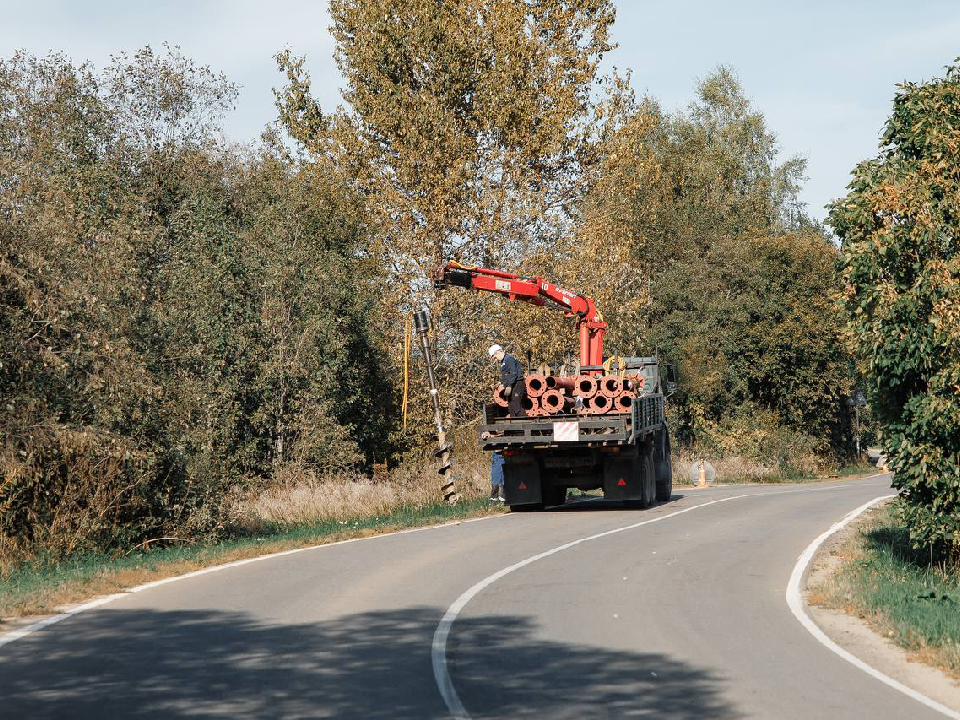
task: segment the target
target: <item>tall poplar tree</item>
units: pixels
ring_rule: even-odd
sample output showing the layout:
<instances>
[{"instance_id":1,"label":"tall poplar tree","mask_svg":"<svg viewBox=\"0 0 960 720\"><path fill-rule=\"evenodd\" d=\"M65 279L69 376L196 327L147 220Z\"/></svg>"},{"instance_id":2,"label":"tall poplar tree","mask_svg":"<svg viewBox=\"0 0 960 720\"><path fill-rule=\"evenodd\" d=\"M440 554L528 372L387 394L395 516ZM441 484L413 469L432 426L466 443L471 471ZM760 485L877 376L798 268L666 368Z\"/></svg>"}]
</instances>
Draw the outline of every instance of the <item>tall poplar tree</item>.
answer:
<instances>
[{"instance_id":1,"label":"tall poplar tree","mask_svg":"<svg viewBox=\"0 0 960 720\"><path fill-rule=\"evenodd\" d=\"M368 199L366 214L370 252L380 260L384 283L396 309L395 331L399 333L401 314L425 301L438 308L427 281L430 271L449 258L501 268L528 270L527 260L536 250L556 249L566 236L583 191L587 168L594 162L595 94L600 59L609 48L609 32L615 13L611 0L467 0L457 3L434 0L332 0L330 8L337 63L346 81L345 106L326 113L310 95L310 82L301 61L285 52L277 57L290 82L277 96L282 125L310 157L334 159L344 178ZM442 372L478 380L490 374L485 365L475 366L489 340L529 344L531 332L510 332L511 327L537 328L541 321L487 297L480 302L454 290L443 297L440 359L451 364ZM468 382L446 385L454 393L465 387L464 402L478 393ZM400 346L397 336L387 340Z\"/></svg>"}]
</instances>

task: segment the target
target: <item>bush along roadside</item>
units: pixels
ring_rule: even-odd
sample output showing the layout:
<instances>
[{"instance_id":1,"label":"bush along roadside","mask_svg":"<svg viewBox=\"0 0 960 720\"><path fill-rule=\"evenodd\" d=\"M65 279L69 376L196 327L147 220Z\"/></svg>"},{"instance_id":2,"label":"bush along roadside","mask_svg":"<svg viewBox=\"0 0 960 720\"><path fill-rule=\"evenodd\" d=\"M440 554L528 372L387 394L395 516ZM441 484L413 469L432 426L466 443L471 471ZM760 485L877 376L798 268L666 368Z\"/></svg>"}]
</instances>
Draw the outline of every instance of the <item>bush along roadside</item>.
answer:
<instances>
[{"instance_id":1,"label":"bush along roadside","mask_svg":"<svg viewBox=\"0 0 960 720\"><path fill-rule=\"evenodd\" d=\"M831 203L828 221L842 243L841 271L845 287L842 297L872 413L881 428L879 441L889 453L889 466L895 471L894 486L900 491L903 515L914 547L927 549L955 563L960 561L960 436L956 421L960 408L960 278L960 253L955 239L960 233L960 215L954 210L960 182L956 161L956 139L960 130L960 63L954 62L940 79L899 85L877 156L855 166L847 196Z\"/></svg>"},{"instance_id":2,"label":"bush along roadside","mask_svg":"<svg viewBox=\"0 0 960 720\"><path fill-rule=\"evenodd\" d=\"M896 504L888 504L872 512L840 551L843 558L835 573L814 591L816 602L863 618L878 632L915 655L917 659L937 667L956 678L960 678L960 564L946 562L927 550L917 550L912 547L908 528L901 520L900 511Z\"/></svg>"}]
</instances>

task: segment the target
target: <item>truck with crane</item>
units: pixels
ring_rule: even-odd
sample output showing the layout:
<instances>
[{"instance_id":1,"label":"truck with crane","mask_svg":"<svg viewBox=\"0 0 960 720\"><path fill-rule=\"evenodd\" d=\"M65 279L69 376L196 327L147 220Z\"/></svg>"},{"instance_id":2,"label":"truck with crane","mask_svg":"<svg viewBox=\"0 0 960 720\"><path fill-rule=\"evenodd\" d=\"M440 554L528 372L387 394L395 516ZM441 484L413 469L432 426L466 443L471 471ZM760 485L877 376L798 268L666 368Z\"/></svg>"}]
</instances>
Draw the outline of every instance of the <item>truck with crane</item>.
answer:
<instances>
[{"instance_id":1,"label":"truck with crane","mask_svg":"<svg viewBox=\"0 0 960 720\"><path fill-rule=\"evenodd\" d=\"M542 371L528 374L526 382L530 399L526 417L509 417L498 387L493 403L486 403L478 433L482 449L504 454L504 497L511 511L537 510L563 504L571 487L585 491L601 489L605 498L624 502L629 507L647 508L656 501L669 501L673 489L670 438L665 416L665 390L670 384L662 376L658 357L603 357L603 339L608 326L591 298L560 287L545 279L449 262L434 273L435 288L457 287L498 294L510 300L559 309L576 322L579 336L579 361L556 367L542 366Z\"/></svg>"}]
</instances>

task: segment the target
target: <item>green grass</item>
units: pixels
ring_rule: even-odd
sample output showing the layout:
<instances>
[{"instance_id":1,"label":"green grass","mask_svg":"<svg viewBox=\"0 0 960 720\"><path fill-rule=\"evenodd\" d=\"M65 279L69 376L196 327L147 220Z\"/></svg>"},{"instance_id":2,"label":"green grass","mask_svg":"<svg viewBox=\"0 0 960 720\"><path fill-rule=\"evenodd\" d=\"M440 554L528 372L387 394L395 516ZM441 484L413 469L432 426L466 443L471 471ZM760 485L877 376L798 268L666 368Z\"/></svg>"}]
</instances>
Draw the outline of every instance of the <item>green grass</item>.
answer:
<instances>
[{"instance_id":1,"label":"green grass","mask_svg":"<svg viewBox=\"0 0 960 720\"><path fill-rule=\"evenodd\" d=\"M960 566L933 562L928 551L911 549L906 528L899 524L893 506L887 506L873 515L854 539L838 572L828 586L829 604L853 611L865 617L880 631L924 660L960 677Z\"/></svg>"},{"instance_id":2,"label":"green grass","mask_svg":"<svg viewBox=\"0 0 960 720\"><path fill-rule=\"evenodd\" d=\"M867 474L878 474L882 472L878 467L870 463L858 463L843 466L836 471L837 476L844 477Z\"/></svg>"},{"instance_id":3,"label":"green grass","mask_svg":"<svg viewBox=\"0 0 960 720\"><path fill-rule=\"evenodd\" d=\"M407 528L428 525L500 512L502 508L484 499L465 502L452 506L441 503L417 507L402 507L386 515L343 521L327 521L282 528L271 528L262 533L235 537L211 545L179 545L138 551L127 555L87 554L56 561L36 558L5 570L0 579L0 621L15 616L50 612L60 605L119 590L138 584L204 567L262 554Z\"/></svg>"}]
</instances>

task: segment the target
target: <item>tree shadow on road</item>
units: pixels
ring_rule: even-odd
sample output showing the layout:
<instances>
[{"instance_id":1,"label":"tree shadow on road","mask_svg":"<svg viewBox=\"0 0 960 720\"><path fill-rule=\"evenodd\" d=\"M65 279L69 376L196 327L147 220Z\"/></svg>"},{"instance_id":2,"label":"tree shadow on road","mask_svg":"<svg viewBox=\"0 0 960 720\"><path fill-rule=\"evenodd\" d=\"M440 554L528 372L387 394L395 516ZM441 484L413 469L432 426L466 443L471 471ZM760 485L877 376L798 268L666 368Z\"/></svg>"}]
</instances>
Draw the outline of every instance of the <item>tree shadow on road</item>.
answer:
<instances>
[{"instance_id":1,"label":"tree shadow on road","mask_svg":"<svg viewBox=\"0 0 960 720\"><path fill-rule=\"evenodd\" d=\"M642 518L644 510L627 508L622 501L610 500L600 497L584 500L576 499L563 505L547 507L546 512L559 513L598 512L625 512L636 514L638 518ZM685 496L679 493L674 493L668 501L657 503L647 510L677 502Z\"/></svg>"},{"instance_id":2,"label":"tree shadow on road","mask_svg":"<svg viewBox=\"0 0 960 720\"><path fill-rule=\"evenodd\" d=\"M440 615L436 608L418 608L357 614L326 623L288 625L255 623L247 614L207 611L104 610L86 613L16 642L0 650L0 717L21 717L337 717L390 718L444 717L447 713L433 680L429 646ZM524 617L486 616L458 620L451 635L450 664L453 679L468 709L475 717L618 717L644 714L664 718L712 718L738 716L721 698L719 676L659 654L617 651L538 638L532 621Z\"/></svg>"}]
</instances>

